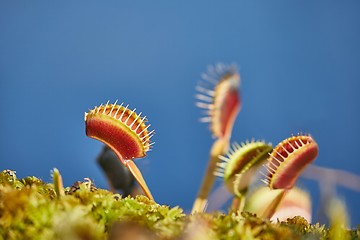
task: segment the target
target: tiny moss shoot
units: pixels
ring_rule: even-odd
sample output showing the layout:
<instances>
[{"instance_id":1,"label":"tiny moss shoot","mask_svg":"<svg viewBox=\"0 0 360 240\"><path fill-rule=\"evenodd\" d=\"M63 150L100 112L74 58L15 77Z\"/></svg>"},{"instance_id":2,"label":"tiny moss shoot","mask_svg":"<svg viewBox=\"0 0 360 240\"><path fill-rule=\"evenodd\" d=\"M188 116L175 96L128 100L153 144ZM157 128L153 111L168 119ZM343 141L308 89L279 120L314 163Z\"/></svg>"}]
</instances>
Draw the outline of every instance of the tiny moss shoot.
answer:
<instances>
[{"instance_id":1,"label":"tiny moss shoot","mask_svg":"<svg viewBox=\"0 0 360 240\"><path fill-rule=\"evenodd\" d=\"M56 194L59 199L61 197L65 195L64 190L62 179L62 177L58 169L56 168L54 168L52 173L54 188Z\"/></svg>"}]
</instances>

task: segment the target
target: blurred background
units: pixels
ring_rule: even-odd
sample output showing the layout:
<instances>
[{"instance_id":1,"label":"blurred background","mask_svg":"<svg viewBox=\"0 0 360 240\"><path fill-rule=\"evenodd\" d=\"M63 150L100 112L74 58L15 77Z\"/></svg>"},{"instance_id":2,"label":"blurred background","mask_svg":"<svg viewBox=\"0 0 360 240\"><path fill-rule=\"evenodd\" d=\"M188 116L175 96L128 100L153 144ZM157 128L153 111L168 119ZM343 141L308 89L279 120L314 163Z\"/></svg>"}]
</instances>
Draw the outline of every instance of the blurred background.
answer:
<instances>
[{"instance_id":1,"label":"blurred background","mask_svg":"<svg viewBox=\"0 0 360 240\"><path fill-rule=\"evenodd\" d=\"M206 124L199 123L200 111L194 104L195 87L207 66L221 62L238 64L242 80L241 89L243 105L234 127L232 141L241 142L251 138L267 140L275 145L292 134L300 132L311 133L320 146L316 165L345 170L360 175L360 161L357 151L360 133L360 1L229 1L225 2L204 0L195 2L143 1L111 1L101 2L85 1L39 2L19 1L0 1L0 101L2 108L0 123L0 169L16 169L18 177L34 175L50 182L50 170L56 166L62 174L66 187L85 177L91 178L99 188L108 188L107 181L95 161L102 148L102 143L86 137L84 126L84 112L108 100L128 103L145 114L156 131L154 148L145 159L136 160L157 202L173 206L179 205L188 212L191 208L201 182L213 140ZM360 193L339 187L338 194L346 201L353 226L360 223ZM300 179L299 185L310 190L316 208L319 198L319 188L315 181Z\"/></svg>"}]
</instances>

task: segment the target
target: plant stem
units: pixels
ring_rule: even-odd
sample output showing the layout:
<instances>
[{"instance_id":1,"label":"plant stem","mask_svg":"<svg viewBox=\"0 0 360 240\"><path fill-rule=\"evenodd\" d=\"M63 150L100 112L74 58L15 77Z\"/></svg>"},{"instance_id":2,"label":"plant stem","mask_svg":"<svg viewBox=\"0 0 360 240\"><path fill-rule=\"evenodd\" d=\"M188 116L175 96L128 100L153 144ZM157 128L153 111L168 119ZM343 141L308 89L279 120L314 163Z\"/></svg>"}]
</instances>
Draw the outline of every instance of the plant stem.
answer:
<instances>
[{"instance_id":1,"label":"plant stem","mask_svg":"<svg viewBox=\"0 0 360 240\"><path fill-rule=\"evenodd\" d=\"M130 171L137 181L143 190L146 195L149 199L154 200L152 195L142 175L140 171L137 167L133 161L134 160L124 160L126 166Z\"/></svg>"},{"instance_id":2,"label":"plant stem","mask_svg":"<svg viewBox=\"0 0 360 240\"><path fill-rule=\"evenodd\" d=\"M242 212L244 208L245 204L245 199L246 201L245 195L238 195L240 196L235 196L233 199L231 207L231 210L239 211Z\"/></svg>"},{"instance_id":3,"label":"plant stem","mask_svg":"<svg viewBox=\"0 0 360 240\"><path fill-rule=\"evenodd\" d=\"M262 218L266 218L270 219L272 217L279 206L281 202L284 198L286 194L288 191L287 189L283 189L279 194L270 204L261 215Z\"/></svg>"},{"instance_id":4,"label":"plant stem","mask_svg":"<svg viewBox=\"0 0 360 240\"><path fill-rule=\"evenodd\" d=\"M218 138L213 144L212 149L211 147L210 157L207 169L203 179L203 181L199 191L196 199L193 204L192 213L199 212L204 212L207 205L208 200L208 196L213 186L216 177L214 173L216 169L218 160L218 156L226 151L227 151L229 144L229 139L227 138Z\"/></svg>"}]
</instances>

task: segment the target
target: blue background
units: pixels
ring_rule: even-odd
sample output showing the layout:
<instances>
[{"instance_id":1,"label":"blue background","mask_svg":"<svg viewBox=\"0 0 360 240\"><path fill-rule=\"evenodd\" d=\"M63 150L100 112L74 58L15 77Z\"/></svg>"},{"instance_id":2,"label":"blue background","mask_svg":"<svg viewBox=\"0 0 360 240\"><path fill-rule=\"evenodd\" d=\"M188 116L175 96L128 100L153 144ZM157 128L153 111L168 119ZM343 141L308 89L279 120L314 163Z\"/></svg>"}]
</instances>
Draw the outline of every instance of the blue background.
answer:
<instances>
[{"instance_id":1,"label":"blue background","mask_svg":"<svg viewBox=\"0 0 360 240\"><path fill-rule=\"evenodd\" d=\"M316 165L347 170L360 175L359 146L360 126L360 1L191 1L186 2L160 1L108 1L104 2L84 1L38 2L2 0L0 4L0 169L15 169L19 177L34 175L50 182L50 170L56 166L62 173L66 187L85 177L93 179L98 187L107 188L106 180L94 160L102 147L101 143L86 137L83 119L85 111L108 100L128 103L146 114L156 133L153 139L156 143L146 158L137 161L157 201L162 204L178 205L189 211L201 181L213 140L207 126L198 122L201 111L194 106L195 85L209 64L222 63L238 63L242 80L241 88L243 107L235 123L232 139L239 142L254 138L269 141L275 145L286 137L299 132L310 132L318 143L320 150ZM360 193L341 188L337 191L347 203L353 226L360 223L359 205ZM308 180L300 180L300 184L311 190L316 205L318 197L318 184Z\"/></svg>"}]
</instances>

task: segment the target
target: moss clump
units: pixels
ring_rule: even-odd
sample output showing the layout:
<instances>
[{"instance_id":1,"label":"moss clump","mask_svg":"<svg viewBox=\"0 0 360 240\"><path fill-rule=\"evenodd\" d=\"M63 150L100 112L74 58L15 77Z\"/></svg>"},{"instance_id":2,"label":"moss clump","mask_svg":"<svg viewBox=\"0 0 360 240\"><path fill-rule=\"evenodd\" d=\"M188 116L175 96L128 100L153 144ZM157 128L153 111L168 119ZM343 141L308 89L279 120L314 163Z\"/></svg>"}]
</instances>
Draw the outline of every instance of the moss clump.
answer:
<instances>
[{"instance_id":1,"label":"moss clump","mask_svg":"<svg viewBox=\"0 0 360 240\"><path fill-rule=\"evenodd\" d=\"M222 213L185 215L179 207L171 208L157 204L143 196L122 198L119 194L114 194L106 190L97 189L90 180L79 182L65 189L65 195L57 198L53 184L43 182L35 177L29 177L22 179L17 179L13 171L6 170L0 173L0 239L141 239L260 239L328 239L329 230L323 226L308 224L302 217L296 217L284 222L272 223L267 220L261 219L250 213L231 212L227 214ZM353 239L358 239L360 228L352 231L348 230L346 235Z\"/></svg>"}]
</instances>

